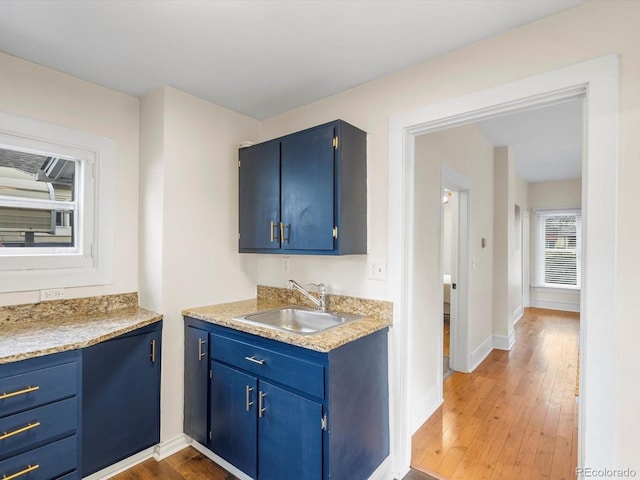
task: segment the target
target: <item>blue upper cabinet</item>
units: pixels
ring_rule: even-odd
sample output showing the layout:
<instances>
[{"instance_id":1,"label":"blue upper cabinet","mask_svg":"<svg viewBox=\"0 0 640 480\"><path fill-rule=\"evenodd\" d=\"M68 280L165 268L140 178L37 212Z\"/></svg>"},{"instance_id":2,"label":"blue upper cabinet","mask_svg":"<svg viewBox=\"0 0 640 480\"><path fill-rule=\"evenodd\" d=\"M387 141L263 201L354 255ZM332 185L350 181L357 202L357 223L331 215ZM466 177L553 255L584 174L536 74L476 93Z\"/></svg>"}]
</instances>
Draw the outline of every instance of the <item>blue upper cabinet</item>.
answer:
<instances>
[{"instance_id":1,"label":"blue upper cabinet","mask_svg":"<svg viewBox=\"0 0 640 480\"><path fill-rule=\"evenodd\" d=\"M364 254L367 248L366 226L366 133L343 121L338 120L239 150L239 252L244 253L268 253L333 255Z\"/></svg>"},{"instance_id":2,"label":"blue upper cabinet","mask_svg":"<svg viewBox=\"0 0 640 480\"><path fill-rule=\"evenodd\" d=\"M239 218L239 229L240 233L239 244L240 252L246 251L279 249L280 215L280 144L279 140L274 140L239 150Z\"/></svg>"}]
</instances>

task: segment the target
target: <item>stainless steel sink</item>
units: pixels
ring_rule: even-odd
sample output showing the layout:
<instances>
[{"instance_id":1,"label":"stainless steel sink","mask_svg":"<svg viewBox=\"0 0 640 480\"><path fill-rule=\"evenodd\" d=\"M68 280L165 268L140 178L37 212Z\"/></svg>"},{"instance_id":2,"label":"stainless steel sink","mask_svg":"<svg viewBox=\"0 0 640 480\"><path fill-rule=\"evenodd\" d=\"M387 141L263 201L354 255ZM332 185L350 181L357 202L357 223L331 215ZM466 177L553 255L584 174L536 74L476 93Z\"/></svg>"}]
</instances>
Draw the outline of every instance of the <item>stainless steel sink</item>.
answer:
<instances>
[{"instance_id":1,"label":"stainless steel sink","mask_svg":"<svg viewBox=\"0 0 640 480\"><path fill-rule=\"evenodd\" d=\"M324 312L303 307L291 306L235 317L235 320L251 324L257 325L301 335L309 335L324 331L353 321L362 318L362 316L353 314Z\"/></svg>"}]
</instances>

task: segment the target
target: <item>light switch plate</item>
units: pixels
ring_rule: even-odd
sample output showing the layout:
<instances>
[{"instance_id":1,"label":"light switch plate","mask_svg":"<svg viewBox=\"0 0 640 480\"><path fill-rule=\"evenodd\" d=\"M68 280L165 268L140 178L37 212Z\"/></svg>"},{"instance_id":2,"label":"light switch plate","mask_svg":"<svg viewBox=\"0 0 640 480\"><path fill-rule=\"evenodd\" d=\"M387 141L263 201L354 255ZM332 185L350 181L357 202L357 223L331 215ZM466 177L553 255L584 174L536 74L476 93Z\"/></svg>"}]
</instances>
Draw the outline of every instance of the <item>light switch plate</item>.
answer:
<instances>
[{"instance_id":1,"label":"light switch plate","mask_svg":"<svg viewBox=\"0 0 640 480\"><path fill-rule=\"evenodd\" d=\"M40 290L40 301L47 301L63 299L65 296L63 289L48 289L46 290Z\"/></svg>"}]
</instances>

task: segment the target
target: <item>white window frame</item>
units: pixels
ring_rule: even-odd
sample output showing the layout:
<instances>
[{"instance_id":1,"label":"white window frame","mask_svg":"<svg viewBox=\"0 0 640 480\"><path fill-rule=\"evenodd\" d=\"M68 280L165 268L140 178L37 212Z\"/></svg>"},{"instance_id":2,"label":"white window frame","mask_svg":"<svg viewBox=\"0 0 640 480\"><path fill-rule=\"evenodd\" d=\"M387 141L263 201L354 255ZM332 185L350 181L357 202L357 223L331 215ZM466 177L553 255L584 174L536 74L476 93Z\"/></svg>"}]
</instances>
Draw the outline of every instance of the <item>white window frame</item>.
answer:
<instances>
[{"instance_id":1,"label":"white window frame","mask_svg":"<svg viewBox=\"0 0 640 480\"><path fill-rule=\"evenodd\" d=\"M12 292L56 288L101 285L113 283L113 220L115 161L113 143L110 139L12 114L0 112L0 148L19 150L24 152L77 160L77 182L76 195L78 200L77 211L76 240L74 247L0 248L0 292Z\"/></svg>"},{"instance_id":2,"label":"white window frame","mask_svg":"<svg viewBox=\"0 0 640 480\"><path fill-rule=\"evenodd\" d=\"M534 288L541 290L547 289L560 293L563 289L571 292L580 291L581 287L582 267L581 269L582 256L581 208L575 208L541 209L534 210L534 230L535 234L534 251ZM545 233L540 224L539 217L558 216L574 216L572 215L580 216L580 224L577 231L576 276L577 285L545 283L544 279L545 275L544 268Z\"/></svg>"}]
</instances>

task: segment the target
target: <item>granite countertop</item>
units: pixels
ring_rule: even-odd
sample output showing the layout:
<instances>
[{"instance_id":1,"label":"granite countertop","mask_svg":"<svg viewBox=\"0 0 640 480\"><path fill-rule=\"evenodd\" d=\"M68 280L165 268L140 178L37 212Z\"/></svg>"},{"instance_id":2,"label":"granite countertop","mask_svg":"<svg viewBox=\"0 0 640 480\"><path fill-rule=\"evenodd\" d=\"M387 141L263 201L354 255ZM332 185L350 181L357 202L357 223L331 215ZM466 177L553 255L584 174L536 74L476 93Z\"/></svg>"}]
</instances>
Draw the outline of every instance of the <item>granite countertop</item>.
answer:
<instances>
[{"instance_id":1,"label":"granite countertop","mask_svg":"<svg viewBox=\"0 0 640 480\"><path fill-rule=\"evenodd\" d=\"M135 306L96 314L48 316L43 319L36 317L17 322L3 323L0 327L0 364L4 364L35 357L87 347L143 327L161 320L163 315Z\"/></svg>"},{"instance_id":2,"label":"granite countertop","mask_svg":"<svg viewBox=\"0 0 640 480\"><path fill-rule=\"evenodd\" d=\"M391 326L392 322L388 316L383 315L375 316L376 308L372 309L372 316L364 315L361 319L311 335L301 335L245 323L232 318L238 316L300 303L287 302L277 298L255 298L234 302L186 309L182 310L183 315L198 319L244 332L321 352L328 352L338 347L374 332ZM336 312L355 313L363 314L363 311L351 311L335 309Z\"/></svg>"}]
</instances>

